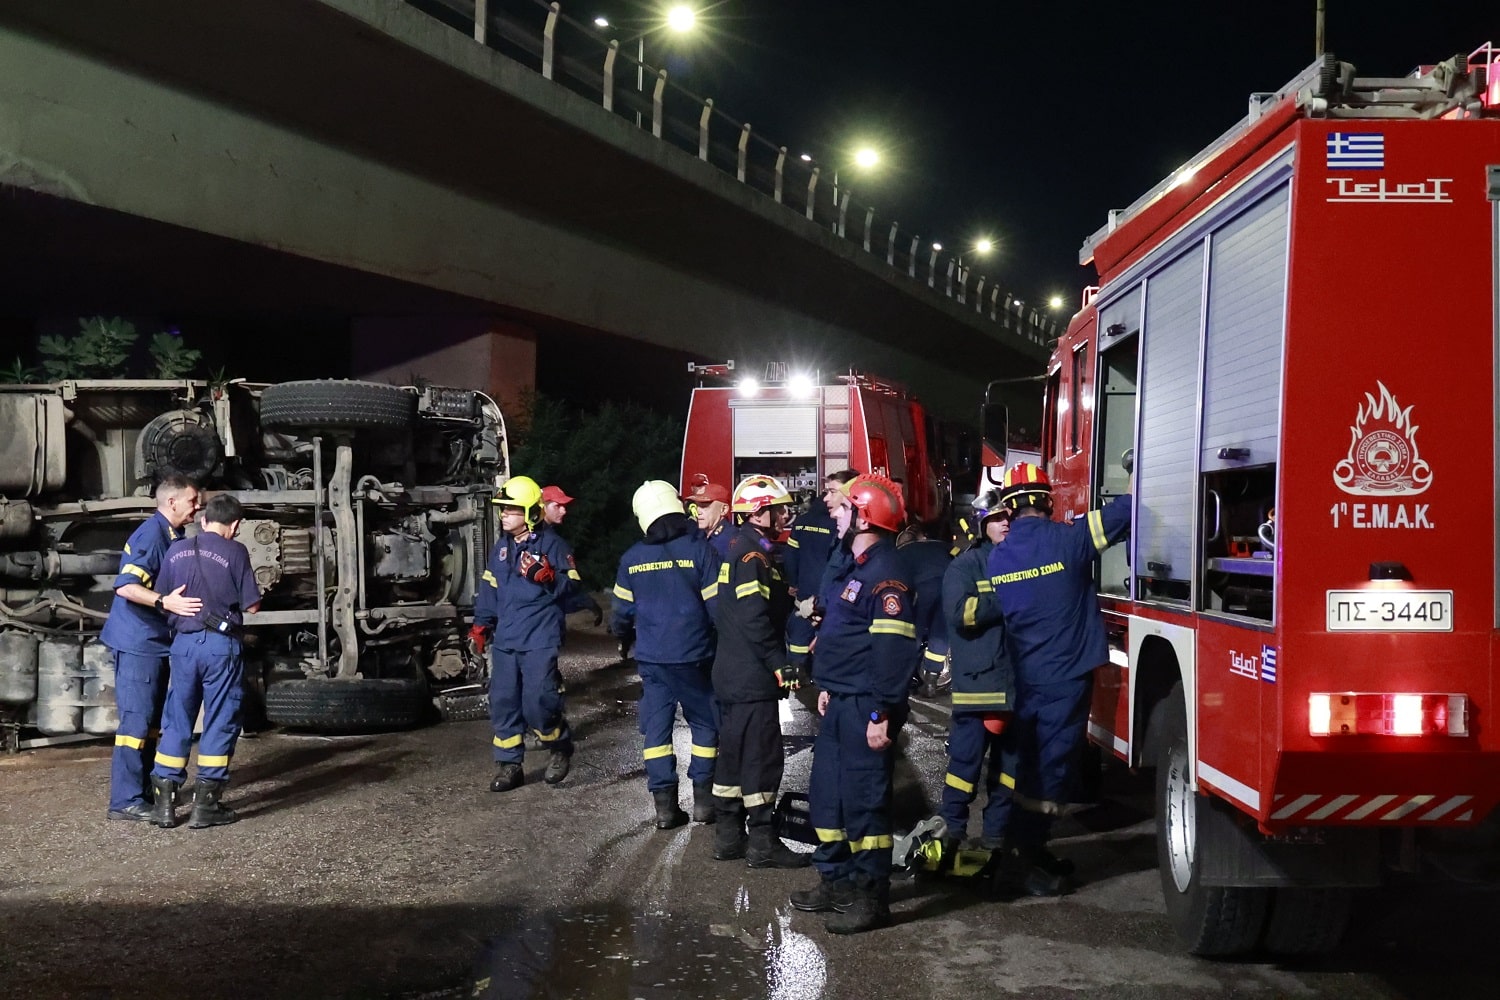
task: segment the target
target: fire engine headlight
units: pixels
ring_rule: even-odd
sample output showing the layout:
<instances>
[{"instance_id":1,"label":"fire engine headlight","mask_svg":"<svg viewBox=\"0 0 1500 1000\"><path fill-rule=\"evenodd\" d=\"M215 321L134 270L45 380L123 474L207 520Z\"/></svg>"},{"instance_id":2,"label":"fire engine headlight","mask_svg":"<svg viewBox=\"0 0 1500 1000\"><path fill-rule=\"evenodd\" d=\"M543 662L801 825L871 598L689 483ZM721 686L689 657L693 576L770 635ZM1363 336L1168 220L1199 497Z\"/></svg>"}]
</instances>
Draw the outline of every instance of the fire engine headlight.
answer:
<instances>
[{"instance_id":1,"label":"fire engine headlight","mask_svg":"<svg viewBox=\"0 0 1500 1000\"><path fill-rule=\"evenodd\" d=\"M788 380L787 387L791 396L795 398L808 398L813 394L814 384L812 379L808 374L799 373L794 375Z\"/></svg>"},{"instance_id":2,"label":"fire engine headlight","mask_svg":"<svg viewBox=\"0 0 1500 1000\"><path fill-rule=\"evenodd\" d=\"M1315 736L1381 735L1391 736L1469 736L1467 695L1451 693L1319 693L1309 694L1309 734Z\"/></svg>"}]
</instances>

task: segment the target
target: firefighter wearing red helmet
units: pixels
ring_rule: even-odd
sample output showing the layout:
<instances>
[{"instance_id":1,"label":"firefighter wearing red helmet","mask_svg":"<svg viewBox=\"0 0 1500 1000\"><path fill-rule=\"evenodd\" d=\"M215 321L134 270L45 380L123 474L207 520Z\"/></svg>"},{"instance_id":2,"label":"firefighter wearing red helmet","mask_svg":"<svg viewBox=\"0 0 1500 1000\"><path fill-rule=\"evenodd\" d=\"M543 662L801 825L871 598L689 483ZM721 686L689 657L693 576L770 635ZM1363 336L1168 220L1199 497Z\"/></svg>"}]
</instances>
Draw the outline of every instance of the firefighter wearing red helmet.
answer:
<instances>
[{"instance_id":1,"label":"firefighter wearing red helmet","mask_svg":"<svg viewBox=\"0 0 1500 1000\"><path fill-rule=\"evenodd\" d=\"M1018 808L1010 819L1001 869L1011 888L1034 895L1059 895L1069 890L1066 866L1045 849L1052 821L1070 795L1085 734L1094 669L1108 661L1108 649L1097 597L1095 568L1101 552L1130 533L1132 498L1128 493L1068 523L1051 520L1053 504L1049 480L1042 469L1023 461L1005 472L999 501L1012 515L1007 539L991 551L987 565L995 597L1002 610L1008 645L1015 662L1017 693L1015 718L1019 772L1015 797Z\"/></svg>"},{"instance_id":2,"label":"firefighter wearing red helmet","mask_svg":"<svg viewBox=\"0 0 1500 1000\"><path fill-rule=\"evenodd\" d=\"M752 868L790 868L806 866L807 858L786 848L777 835L774 807L784 768L778 700L803 682L799 669L788 665L783 637L790 606L788 587L774 560L773 542L787 526L792 498L784 486L771 476L752 476L742 481L732 494L732 510L738 526L730 542L728 559L720 569L715 622L718 638L712 673L713 690L720 707L719 747L712 788L717 808L714 851L715 860L745 859Z\"/></svg>"},{"instance_id":3,"label":"firefighter wearing red helmet","mask_svg":"<svg viewBox=\"0 0 1500 1000\"><path fill-rule=\"evenodd\" d=\"M857 933L888 924L893 837L890 812L897 737L907 718L910 669L917 650L913 585L895 549L894 538L905 522L906 510L900 487L884 475L862 475L850 481L845 489L850 505L836 511L837 525L852 558L831 572L821 598L827 609L818 633L813 676L819 687L818 709L822 717L815 742L810 791L810 819L820 843L812 858L821 878L815 888L792 894L790 903L799 910L831 913L825 926L832 933Z\"/></svg>"}]
</instances>

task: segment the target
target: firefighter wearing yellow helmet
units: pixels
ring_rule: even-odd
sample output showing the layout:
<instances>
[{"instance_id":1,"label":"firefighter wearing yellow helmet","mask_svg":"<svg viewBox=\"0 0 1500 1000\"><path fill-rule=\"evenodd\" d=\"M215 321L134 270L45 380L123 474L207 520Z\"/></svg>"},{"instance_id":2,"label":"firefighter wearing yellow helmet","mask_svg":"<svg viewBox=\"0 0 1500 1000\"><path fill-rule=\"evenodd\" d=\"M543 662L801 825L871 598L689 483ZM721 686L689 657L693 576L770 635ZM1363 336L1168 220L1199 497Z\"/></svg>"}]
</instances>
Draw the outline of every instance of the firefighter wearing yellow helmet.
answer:
<instances>
[{"instance_id":1,"label":"firefighter wearing yellow helmet","mask_svg":"<svg viewBox=\"0 0 1500 1000\"><path fill-rule=\"evenodd\" d=\"M752 868L790 868L806 866L807 858L788 849L777 836L774 807L784 768L778 699L802 684L801 668L789 666L783 637L791 603L787 584L775 561L772 544L789 522L791 495L774 477L759 475L746 478L733 490L731 507L738 525L729 545L729 557L719 573L716 624L719 639L712 669L713 690L720 706L720 743L713 788L717 809L714 855L716 860L745 859Z\"/></svg>"},{"instance_id":2,"label":"firefighter wearing yellow helmet","mask_svg":"<svg viewBox=\"0 0 1500 1000\"><path fill-rule=\"evenodd\" d=\"M489 707L497 772L489 788L500 793L523 785L524 733L529 728L550 752L544 780L555 785L567 776L574 745L565 715L558 661L565 602L579 579L571 549L556 531L537 531L542 521L542 490L532 478L519 476L507 480L492 501L500 509L500 535L489 557L476 597L471 643L480 656L490 646Z\"/></svg>"}]
</instances>

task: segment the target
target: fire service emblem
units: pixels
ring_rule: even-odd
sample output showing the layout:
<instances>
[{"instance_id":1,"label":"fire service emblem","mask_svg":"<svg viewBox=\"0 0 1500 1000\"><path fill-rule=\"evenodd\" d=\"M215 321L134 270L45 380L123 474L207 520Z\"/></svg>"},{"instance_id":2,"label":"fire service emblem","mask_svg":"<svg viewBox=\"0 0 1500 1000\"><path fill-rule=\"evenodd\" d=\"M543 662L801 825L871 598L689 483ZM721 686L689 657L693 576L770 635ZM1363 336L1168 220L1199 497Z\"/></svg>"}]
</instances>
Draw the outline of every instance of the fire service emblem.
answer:
<instances>
[{"instance_id":1,"label":"fire service emblem","mask_svg":"<svg viewBox=\"0 0 1500 1000\"><path fill-rule=\"evenodd\" d=\"M1336 464L1333 475L1336 485L1346 493L1365 496L1412 495L1423 493L1431 483L1432 475L1429 464L1420 458L1415 438L1418 427L1411 423L1411 405L1402 410L1396 399L1382 383L1377 380L1378 396L1365 393L1365 403L1358 405L1355 423L1351 427L1351 445L1347 457Z\"/></svg>"}]
</instances>

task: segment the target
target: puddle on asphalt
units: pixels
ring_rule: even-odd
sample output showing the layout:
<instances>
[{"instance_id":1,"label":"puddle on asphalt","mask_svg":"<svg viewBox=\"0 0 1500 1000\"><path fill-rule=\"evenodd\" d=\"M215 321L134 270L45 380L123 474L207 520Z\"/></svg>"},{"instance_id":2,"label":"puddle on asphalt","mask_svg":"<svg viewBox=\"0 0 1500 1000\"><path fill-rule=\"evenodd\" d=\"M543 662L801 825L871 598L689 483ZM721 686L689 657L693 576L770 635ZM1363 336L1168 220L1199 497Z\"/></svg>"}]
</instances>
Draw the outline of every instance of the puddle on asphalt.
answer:
<instances>
[{"instance_id":1,"label":"puddle on asphalt","mask_svg":"<svg viewBox=\"0 0 1500 1000\"><path fill-rule=\"evenodd\" d=\"M791 929L789 913L778 913L762 927L743 922L749 907L748 895L741 889L734 904L741 923L705 925L669 914L632 914L619 907L581 907L537 916L512 930L487 940L465 984L453 990L420 994L425 998L484 998L488 1000L551 1000L570 997L604 1000L719 1000L723 998L767 998L771 1000L818 1000L823 994L827 973L824 953L812 939Z\"/></svg>"}]
</instances>

